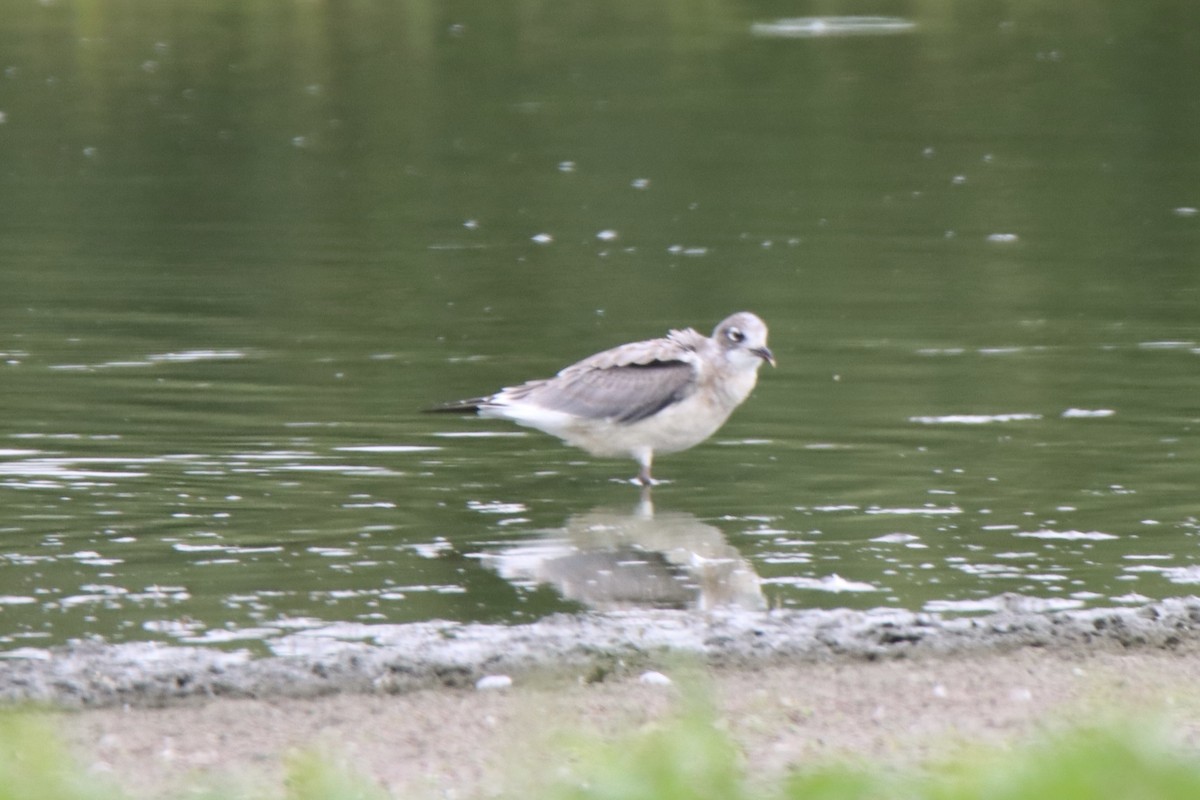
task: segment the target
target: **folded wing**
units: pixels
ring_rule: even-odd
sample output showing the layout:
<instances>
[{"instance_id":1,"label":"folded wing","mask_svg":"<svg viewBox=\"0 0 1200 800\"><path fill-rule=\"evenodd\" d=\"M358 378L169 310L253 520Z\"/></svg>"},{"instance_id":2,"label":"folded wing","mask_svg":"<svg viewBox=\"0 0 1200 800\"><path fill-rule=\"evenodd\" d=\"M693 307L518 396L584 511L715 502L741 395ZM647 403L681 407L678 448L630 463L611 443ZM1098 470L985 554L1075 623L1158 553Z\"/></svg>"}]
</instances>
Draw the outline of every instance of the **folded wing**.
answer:
<instances>
[{"instance_id":1,"label":"folded wing","mask_svg":"<svg viewBox=\"0 0 1200 800\"><path fill-rule=\"evenodd\" d=\"M588 368L581 364L564 371L554 378L532 382L500 392L493 399L499 406L518 402L528 402L549 410L558 411L588 419L607 419L627 424L647 418L689 396L696 389L695 370L691 363L673 360Z\"/></svg>"}]
</instances>

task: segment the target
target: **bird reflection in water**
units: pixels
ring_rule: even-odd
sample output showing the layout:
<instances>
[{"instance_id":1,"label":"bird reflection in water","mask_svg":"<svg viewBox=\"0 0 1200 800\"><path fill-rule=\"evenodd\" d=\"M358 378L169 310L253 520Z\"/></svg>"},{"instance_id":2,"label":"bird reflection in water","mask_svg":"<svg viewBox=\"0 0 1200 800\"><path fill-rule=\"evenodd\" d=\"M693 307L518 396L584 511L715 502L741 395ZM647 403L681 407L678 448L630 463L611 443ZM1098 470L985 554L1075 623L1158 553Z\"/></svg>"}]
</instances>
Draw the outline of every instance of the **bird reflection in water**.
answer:
<instances>
[{"instance_id":1,"label":"bird reflection in water","mask_svg":"<svg viewBox=\"0 0 1200 800\"><path fill-rule=\"evenodd\" d=\"M726 540L722 531L686 512L673 511L656 513L647 491L631 513L601 507L569 518L563 528L546 531L542 538L483 555L483 562L513 584L546 584L554 587L566 598L602 611L649 607L706 610L720 608L759 610L767 607L758 576L743 556Z\"/></svg>"}]
</instances>

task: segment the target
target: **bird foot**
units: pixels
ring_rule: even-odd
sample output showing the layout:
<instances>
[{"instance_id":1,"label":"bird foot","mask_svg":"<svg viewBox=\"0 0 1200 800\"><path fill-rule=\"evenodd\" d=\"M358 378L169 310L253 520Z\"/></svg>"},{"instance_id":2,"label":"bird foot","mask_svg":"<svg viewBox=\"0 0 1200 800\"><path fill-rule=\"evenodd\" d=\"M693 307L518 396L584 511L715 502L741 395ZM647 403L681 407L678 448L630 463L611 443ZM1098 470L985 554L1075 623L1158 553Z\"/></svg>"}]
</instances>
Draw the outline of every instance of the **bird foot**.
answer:
<instances>
[{"instance_id":1,"label":"bird foot","mask_svg":"<svg viewBox=\"0 0 1200 800\"><path fill-rule=\"evenodd\" d=\"M630 484L644 488L649 488L669 483L670 481L655 479L647 475L639 475L627 480Z\"/></svg>"}]
</instances>

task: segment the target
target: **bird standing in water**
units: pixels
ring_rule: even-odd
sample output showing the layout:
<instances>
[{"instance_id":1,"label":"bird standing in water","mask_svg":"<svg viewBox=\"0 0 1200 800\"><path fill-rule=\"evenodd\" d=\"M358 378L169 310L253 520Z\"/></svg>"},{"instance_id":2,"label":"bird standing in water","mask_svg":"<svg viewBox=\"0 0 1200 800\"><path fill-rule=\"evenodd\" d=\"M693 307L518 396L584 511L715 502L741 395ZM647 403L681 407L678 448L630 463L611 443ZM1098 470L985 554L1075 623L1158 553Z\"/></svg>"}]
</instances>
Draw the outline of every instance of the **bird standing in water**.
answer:
<instances>
[{"instance_id":1,"label":"bird standing in water","mask_svg":"<svg viewBox=\"0 0 1200 800\"><path fill-rule=\"evenodd\" d=\"M767 326L752 312L737 312L718 324L709 338L690 328L670 331L665 337L621 345L594 355L561 370L556 376L501 389L492 395L449 403L428 410L438 412L476 412L480 417L505 419L546 432L597 457L632 457L641 466L636 481L645 486L652 485L651 466L655 454L675 453L697 445L715 433L755 387L759 367L765 362L775 366L774 356L767 345Z\"/></svg>"}]
</instances>

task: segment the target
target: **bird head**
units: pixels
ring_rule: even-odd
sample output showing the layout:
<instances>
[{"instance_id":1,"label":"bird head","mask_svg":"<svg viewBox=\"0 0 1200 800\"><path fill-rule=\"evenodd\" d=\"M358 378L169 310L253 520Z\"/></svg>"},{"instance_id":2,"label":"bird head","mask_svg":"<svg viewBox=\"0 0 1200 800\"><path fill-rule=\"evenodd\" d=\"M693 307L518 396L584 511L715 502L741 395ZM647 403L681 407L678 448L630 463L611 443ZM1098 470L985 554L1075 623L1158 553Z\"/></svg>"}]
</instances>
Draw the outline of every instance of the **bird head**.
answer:
<instances>
[{"instance_id":1,"label":"bird head","mask_svg":"<svg viewBox=\"0 0 1200 800\"><path fill-rule=\"evenodd\" d=\"M717 325L713 333L713 338L729 359L754 359L748 363L755 365L765 362L774 367L776 363L772 352L767 345L767 326L758 316L750 312L739 312L730 316Z\"/></svg>"}]
</instances>

